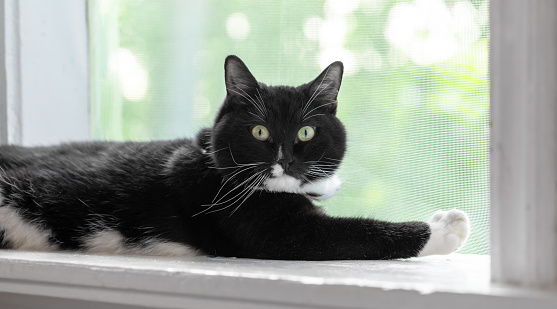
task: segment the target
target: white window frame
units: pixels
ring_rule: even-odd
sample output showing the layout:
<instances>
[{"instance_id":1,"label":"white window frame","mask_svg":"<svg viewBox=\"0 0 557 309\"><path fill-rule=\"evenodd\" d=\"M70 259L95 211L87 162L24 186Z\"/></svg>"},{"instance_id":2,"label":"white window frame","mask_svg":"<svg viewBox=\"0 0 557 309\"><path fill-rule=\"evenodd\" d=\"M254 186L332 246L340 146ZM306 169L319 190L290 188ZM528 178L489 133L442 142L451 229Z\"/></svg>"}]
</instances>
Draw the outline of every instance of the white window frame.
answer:
<instances>
[{"instance_id":1,"label":"white window frame","mask_svg":"<svg viewBox=\"0 0 557 309\"><path fill-rule=\"evenodd\" d=\"M0 252L0 304L42 304L43 308L67 306L126 308L132 306L240 308L326 308L342 306L357 308L393 308L400 304L412 304L412 308L466 308L472 303L481 307L540 308L555 308L557 300L557 132L557 0L492 0L490 9L491 41L491 105L492 121L491 144L491 273L489 273L489 258L470 255L423 259L418 264L395 261L317 263L305 262L274 262L216 259L169 260L46 253ZM42 145L90 138L86 0L0 0L0 143ZM326 269L352 269L358 267L383 271L385 280L343 280ZM443 286L459 283L459 275L466 276L465 269L476 273L459 289L453 290ZM312 275L295 275L305 267L316 270ZM152 281L161 283L164 290L145 283ZM428 270L442 268L427 279ZM391 276L400 278L394 281L386 280ZM372 276L377 272L371 271L364 274ZM418 277L418 283L407 284Z\"/></svg>"},{"instance_id":2,"label":"white window frame","mask_svg":"<svg viewBox=\"0 0 557 309\"><path fill-rule=\"evenodd\" d=\"M520 0L491 0L490 22L491 26L491 166L491 233L492 279L496 282L511 282L525 285L538 286L557 284L557 1L549 0L524 1Z\"/></svg>"},{"instance_id":3,"label":"white window frame","mask_svg":"<svg viewBox=\"0 0 557 309\"><path fill-rule=\"evenodd\" d=\"M86 0L57 0L53 1L33 0L1 0L0 39L0 143L18 144L27 146L44 145L79 140L88 140L90 136L88 60Z\"/></svg>"}]
</instances>

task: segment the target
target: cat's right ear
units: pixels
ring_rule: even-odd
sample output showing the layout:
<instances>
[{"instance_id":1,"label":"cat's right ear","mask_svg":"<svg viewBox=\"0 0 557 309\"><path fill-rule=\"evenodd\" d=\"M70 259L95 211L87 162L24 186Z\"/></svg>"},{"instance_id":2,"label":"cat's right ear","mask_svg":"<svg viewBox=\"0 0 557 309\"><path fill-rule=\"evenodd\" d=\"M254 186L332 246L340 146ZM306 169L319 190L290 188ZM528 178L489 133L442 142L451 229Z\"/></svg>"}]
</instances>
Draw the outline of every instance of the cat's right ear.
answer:
<instances>
[{"instance_id":1,"label":"cat's right ear","mask_svg":"<svg viewBox=\"0 0 557 309\"><path fill-rule=\"evenodd\" d=\"M227 93L228 96L236 96L245 97L249 93L253 91L258 88L258 84L255 78L241 59L234 55L231 55L226 58L225 63L225 78Z\"/></svg>"}]
</instances>

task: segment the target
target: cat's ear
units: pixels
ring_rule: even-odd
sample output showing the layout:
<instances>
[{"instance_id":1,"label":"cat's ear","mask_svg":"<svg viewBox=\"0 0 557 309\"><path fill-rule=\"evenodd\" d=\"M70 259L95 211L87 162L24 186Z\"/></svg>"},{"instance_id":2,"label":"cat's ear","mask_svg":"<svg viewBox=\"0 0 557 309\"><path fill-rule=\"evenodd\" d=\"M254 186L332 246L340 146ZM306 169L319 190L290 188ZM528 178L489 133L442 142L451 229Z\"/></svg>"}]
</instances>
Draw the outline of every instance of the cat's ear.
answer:
<instances>
[{"instance_id":1,"label":"cat's ear","mask_svg":"<svg viewBox=\"0 0 557 309\"><path fill-rule=\"evenodd\" d=\"M246 94L258 88L258 84L256 80L242 60L236 56L231 55L226 58L225 63L225 79L227 92L228 96L246 96Z\"/></svg>"},{"instance_id":2,"label":"cat's ear","mask_svg":"<svg viewBox=\"0 0 557 309\"><path fill-rule=\"evenodd\" d=\"M343 62L337 61L329 65L318 77L308 84L308 92L314 102L317 97L322 102L324 101L328 103L329 110L334 113L336 111L338 103L337 98L340 86L341 86L343 71Z\"/></svg>"}]
</instances>

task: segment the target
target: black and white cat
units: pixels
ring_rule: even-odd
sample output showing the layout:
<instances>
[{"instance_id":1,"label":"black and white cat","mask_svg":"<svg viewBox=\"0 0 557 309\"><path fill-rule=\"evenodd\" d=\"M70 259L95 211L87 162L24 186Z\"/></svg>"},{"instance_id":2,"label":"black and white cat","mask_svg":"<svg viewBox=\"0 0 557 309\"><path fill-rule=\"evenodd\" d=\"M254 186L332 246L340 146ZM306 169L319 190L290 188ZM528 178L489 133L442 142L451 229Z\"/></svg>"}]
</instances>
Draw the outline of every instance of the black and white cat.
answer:
<instances>
[{"instance_id":1,"label":"black and white cat","mask_svg":"<svg viewBox=\"0 0 557 309\"><path fill-rule=\"evenodd\" d=\"M345 152L345 129L336 116L338 91L341 84L343 64L335 61L314 80L298 87L268 86L257 81L238 57L229 56L225 62L226 97L212 127L202 130L195 139L149 142L105 142L75 143L58 146L28 148L16 146L0 146L0 248L24 250L74 250L90 253L181 256L202 255L272 259L321 260L348 259L392 259L434 254L448 254L460 248L468 237L469 223L466 214L458 210L438 211L429 222L412 222L394 223L368 219L330 217L311 202L336 195L341 183L336 173Z\"/></svg>"}]
</instances>

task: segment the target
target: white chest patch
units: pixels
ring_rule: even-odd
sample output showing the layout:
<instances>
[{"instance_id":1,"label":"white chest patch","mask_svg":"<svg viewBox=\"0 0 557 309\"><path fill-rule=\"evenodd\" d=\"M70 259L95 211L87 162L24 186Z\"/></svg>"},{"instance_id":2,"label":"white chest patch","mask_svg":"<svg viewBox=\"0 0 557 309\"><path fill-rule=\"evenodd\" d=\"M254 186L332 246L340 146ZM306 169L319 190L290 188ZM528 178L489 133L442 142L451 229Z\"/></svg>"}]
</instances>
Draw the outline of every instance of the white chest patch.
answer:
<instances>
[{"instance_id":1,"label":"white chest patch","mask_svg":"<svg viewBox=\"0 0 557 309\"><path fill-rule=\"evenodd\" d=\"M2 230L4 234L4 240L14 249L20 250L41 251L55 251L58 247L50 242L51 231L42 227L38 224L29 222L20 215L17 209L11 206L2 206L2 197L0 192L0 230Z\"/></svg>"},{"instance_id":2,"label":"white chest patch","mask_svg":"<svg viewBox=\"0 0 557 309\"><path fill-rule=\"evenodd\" d=\"M300 185L301 185L301 181L289 175L284 174L282 167L277 164L273 166L272 174L276 177L268 178L265 183L265 187L270 191L276 192L280 192L299 193Z\"/></svg>"},{"instance_id":3,"label":"white chest patch","mask_svg":"<svg viewBox=\"0 0 557 309\"><path fill-rule=\"evenodd\" d=\"M336 195L338 192L342 183L340 179L337 174L333 174L331 177L323 178L306 184L302 187L302 191L308 194L311 194L312 198L319 200L323 200L328 199Z\"/></svg>"},{"instance_id":4,"label":"white chest patch","mask_svg":"<svg viewBox=\"0 0 557 309\"><path fill-rule=\"evenodd\" d=\"M273 192L284 192L308 195L317 200L324 200L336 195L342 182L341 181L337 174L333 174L331 177L323 178L304 184L299 180L289 175L285 174L283 168L278 164L274 164L272 172L273 177L266 180L265 185L266 189Z\"/></svg>"},{"instance_id":5,"label":"white chest patch","mask_svg":"<svg viewBox=\"0 0 557 309\"><path fill-rule=\"evenodd\" d=\"M284 170L281 165L277 164L276 164L272 166L272 175L275 177L279 177L283 175L284 174Z\"/></svg>"}]
</instances>

